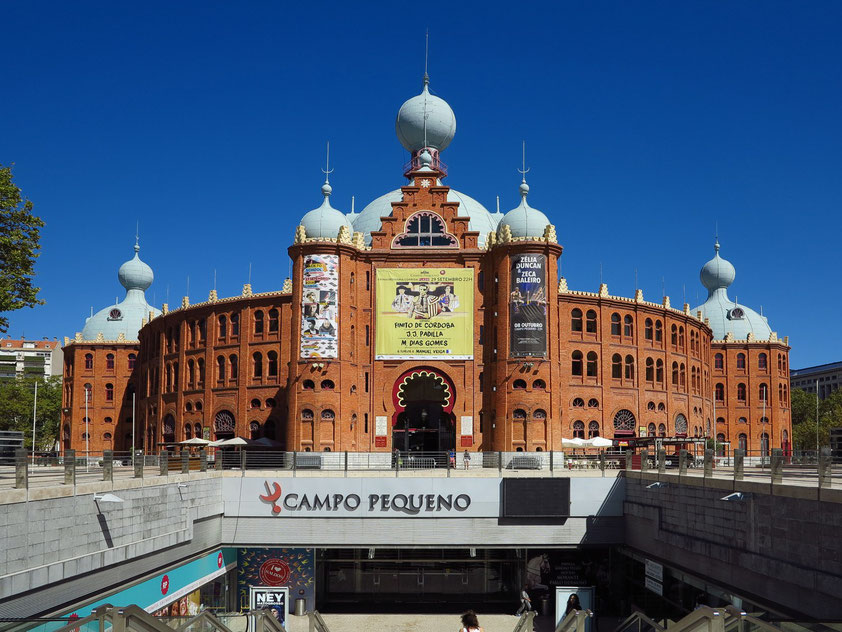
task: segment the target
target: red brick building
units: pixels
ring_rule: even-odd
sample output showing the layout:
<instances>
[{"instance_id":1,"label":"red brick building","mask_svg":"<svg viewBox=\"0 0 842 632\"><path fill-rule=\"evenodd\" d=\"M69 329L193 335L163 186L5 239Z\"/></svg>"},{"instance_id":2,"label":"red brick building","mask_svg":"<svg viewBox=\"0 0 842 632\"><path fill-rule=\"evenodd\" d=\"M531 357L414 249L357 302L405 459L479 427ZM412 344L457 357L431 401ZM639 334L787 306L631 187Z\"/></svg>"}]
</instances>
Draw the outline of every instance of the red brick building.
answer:
<instances>
[{"instance_id":1,"label":"red brick building","mask_svg":"<svg viewBox=\"0 0 842 632\"><path fill-rule=\"evenodd\" d=\"M448 170L439 157L455 134L455 118L447 103L428 92L426 81L423 92L402 105L396 125L398 136L412 158L403 171L408 184L373 201L360 213L345 214L330 206L331 186L325 181L322 205L303 216L289 250L294 272L280 291L254 295L246 285L241 296L189 304L158 314L139 299L152 278L132 260L133 274L120 275L143 314L134 336L112 341L100 331L80 334L65 346L65 446L83 450L86 427L91 448L130 449L132 394L136 394L136 445L150 450L196 436L212 439L237 436L275 439L278 449L314 451L468 450L560 450L562 438L600 436L621 438L640 435L716 437L736 448L787 447L790 435L788 345L769 329L766 319L726 298L734 267L717 254L701 271L711 297L696 310L672 308L669 302L611 296L604 284L594 293L570 290L557 271L562 249L550 219L527 203L528 184L521 183L521 203L507 214L491 213L470 197L442 184ZM91 384L87 425L83 422L84 385Z\"/></svg>"}]
</instances>

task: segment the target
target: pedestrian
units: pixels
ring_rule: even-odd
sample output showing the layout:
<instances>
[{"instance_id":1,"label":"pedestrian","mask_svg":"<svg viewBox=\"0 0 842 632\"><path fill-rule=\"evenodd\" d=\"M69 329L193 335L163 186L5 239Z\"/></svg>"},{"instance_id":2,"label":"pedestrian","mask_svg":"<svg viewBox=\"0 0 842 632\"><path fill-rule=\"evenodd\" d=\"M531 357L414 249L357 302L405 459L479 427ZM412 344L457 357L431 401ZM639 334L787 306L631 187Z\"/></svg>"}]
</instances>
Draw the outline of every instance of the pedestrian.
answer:
<instances>
[{"instance_id":1,"label":"pedestrian","mask_svg":"<svg viewBox=\"0 0 842 632\"><path fill-rule=\"evenodd\" d=\"M470 453L466 450L465 450L463 455L464 469L467 470L469 469L471 458Z\"/></svg>"},{"instance_id":2,"label":"pedestrian","mask_svg":"<svg viewBox=\"0 0 842 632\"><path fill-rule=\"evenodd\" d=\"M520 600L521 604L515 616L520 616L526 612L532 611L532 606L530 597L527 590L528 586L524 585L521 592L520 596Z\"/></svg>"},{"instance_id":3,"label":"pedestrian","mask_svg":"<svg viewBox=\"0 0 842 632\"><path fill-rule=\"evenodd\" d=\"M462 627L459 632L484 632L482 627L480 626L475 611L469 610L461 616Z\"/></svg>"},{"instance_id":4,"label":"pedestrian","mask_svg":"<svg viewBox=\"0 0 842 632\"><path fill-rule=\"evenodd\" d=\"M565 616L571 612L581 610L583 609L580 603L579 597L576 593L572 593L569 597L566 605Z\"/></svg>"},{"instance_id":5,"label":"pedestrian","mask_svg":"<svg viewBox=\"0 0 842 632\"><path fill-rule=\"evenodd\" d=\"M448 453L449 465L450 467L455 469L455 462L456 456L455 449L451 449Z\"/></svg>"}]
</instances>

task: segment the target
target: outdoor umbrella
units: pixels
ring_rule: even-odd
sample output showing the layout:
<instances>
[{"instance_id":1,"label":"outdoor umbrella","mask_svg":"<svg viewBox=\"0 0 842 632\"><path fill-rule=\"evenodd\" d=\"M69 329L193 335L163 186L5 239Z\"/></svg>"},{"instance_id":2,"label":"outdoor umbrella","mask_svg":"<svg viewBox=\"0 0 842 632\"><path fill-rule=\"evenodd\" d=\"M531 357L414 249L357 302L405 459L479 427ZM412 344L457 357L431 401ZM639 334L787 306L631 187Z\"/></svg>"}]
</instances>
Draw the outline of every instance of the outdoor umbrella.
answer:
<instances>
[{"instance_id":1,"label":"outdoor umbrella","mask_svg":"<svg viewBox=\"0 0 842 632\"><path fill-rule=\"evenodd\" d=\"M179 442L179 445L196 446L206 446L210 444L210 441L199 437L195 437L190 439Z\"/></svg>"},{"instance_id":2,"label":"outdoor umbrella","mask_svg":"<svg viewBox=\"0 0 842 632\"><path fill-rule=\"evenodd\" d=\"M613 441L609 439L602 437L595 437L590 439L588 443L593 447L597 447L601 448L608 447L613 447Z\"/></svg>"},{"instance_id":3,"label":"outdoor umbrella","mask_svg":"<svg viewBox=\"0 0 842 632\"><path fill-rule=\"evenodd\" d=\"M562 447L579 448L587 447L587 443L583 439L579 438L571 438L573 439L562 438Z\"/></svg>"}]
</instances>

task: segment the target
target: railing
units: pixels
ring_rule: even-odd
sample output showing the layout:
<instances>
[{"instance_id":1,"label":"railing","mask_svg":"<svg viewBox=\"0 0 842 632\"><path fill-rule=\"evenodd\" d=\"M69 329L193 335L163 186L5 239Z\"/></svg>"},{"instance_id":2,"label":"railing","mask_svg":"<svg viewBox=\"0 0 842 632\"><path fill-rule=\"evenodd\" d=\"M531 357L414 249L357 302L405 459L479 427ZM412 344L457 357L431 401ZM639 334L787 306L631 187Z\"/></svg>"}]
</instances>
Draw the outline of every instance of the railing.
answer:
<instances>
[{"instance_id":1,"label":"railing","mask_svg":"<svg viewBox=\"0 0 842 632\"><path fill-rule=\"evenodd\" d=\"M312 611L307 613L309 621L309 632L330 632L329 628L317 610Z\"/></svg>"},{"instance_id":2,"label":"railing","mask_svg":"<svg viewBox=\"0 0 842 632\"><path fill-rule=\"evenodd\" d=\"M560 621L555 630L555 632L585 632L585 624L589 617L593 617L592 611L588 610L573 610L565 616L565 618Z\"/></svg>"},{"instance_id":3,"label":"railing","mask_svg":"<svg viewBox=\"0 0 842 632\"><path fill-rule=\"evenodd\" d=\"M521 614L512 632L533 632L533 621L535 616L535 612L530 610Z\"/></svg>"},{"instance_id":4,"label":"railing","mask_svg":"<svg viewBox=\"0 0 842 632\"><path fill-rule=\"evenodd\" d=\"M725 632L725 621L730 616L725 609L717 609L706 606L701 606L678 621L669 626L669 632ZM647 617L643 613L635 612L616 628L614 632L664 632L664 628Z\"/></svg>"},{"instance_id":5,"label":"railing","mask_svg":"<svg viewBox=\"0 0 842 632\"><path fill-rule=\"evenodd\" d=\"M615 629L615 632L664 632L665 628L651 619L641 612L636 612L632 614Z\"/></svg>"}]
</instances>

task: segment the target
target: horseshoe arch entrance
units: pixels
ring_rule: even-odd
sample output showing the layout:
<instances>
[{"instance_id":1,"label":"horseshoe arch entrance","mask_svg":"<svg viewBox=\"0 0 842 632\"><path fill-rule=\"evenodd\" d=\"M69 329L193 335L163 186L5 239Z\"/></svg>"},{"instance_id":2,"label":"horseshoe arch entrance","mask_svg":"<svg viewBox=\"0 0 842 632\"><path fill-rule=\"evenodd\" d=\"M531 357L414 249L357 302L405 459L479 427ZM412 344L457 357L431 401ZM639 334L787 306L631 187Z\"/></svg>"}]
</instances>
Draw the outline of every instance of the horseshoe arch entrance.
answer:
<instances>
[{"instance_id":1,"label":"horseshoe arch entrance","mask_svg":"<svg viewBox=\"0 0 842 632\"><path fill-rule=\"evenodd\" d=\"M452 412L456 395L453 383L447 375L437 369L429 368L416 368L403 373L395 383L393 390L393 399L395 410L392 421L392 444L395 449L408 452L439 452L455 449L455 419Z\"/></svg>"}]
</instances>

